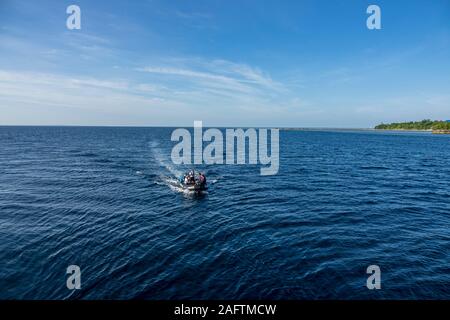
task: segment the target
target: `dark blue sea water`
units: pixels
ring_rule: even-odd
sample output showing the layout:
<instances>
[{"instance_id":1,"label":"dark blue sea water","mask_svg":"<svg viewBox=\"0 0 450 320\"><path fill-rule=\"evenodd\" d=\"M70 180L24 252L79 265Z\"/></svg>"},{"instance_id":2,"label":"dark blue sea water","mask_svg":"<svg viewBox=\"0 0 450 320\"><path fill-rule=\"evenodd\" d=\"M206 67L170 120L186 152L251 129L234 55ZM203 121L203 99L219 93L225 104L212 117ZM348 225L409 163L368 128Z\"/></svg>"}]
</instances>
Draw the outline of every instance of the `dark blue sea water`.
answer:
<instances>
[{"instance_id":1,"label":"dark blue sea water","mask_svg":"<svg viewBox=\"0 0 450 320\"><path fill-rule=\"evenodd\" d=\"M172 187L170 182L185 169L172 164L169 156L172 146L170 128L25 127L0 127L0 299L59 299L72 298L95 299L259 299L374 299L383 298L406 299L425 298L450 299L450 136L421 133L402 133L359 131L280 131L280 168L278 176L259 176L259 166L220 165L204 167L210 183L208 195L199 196L187 195ZM71 291L66 288L66 267L72 264L80 265L82 290ZM381 268L381 290L368 290L366 268L374 263Z\"/></svg>"}]
</instances>

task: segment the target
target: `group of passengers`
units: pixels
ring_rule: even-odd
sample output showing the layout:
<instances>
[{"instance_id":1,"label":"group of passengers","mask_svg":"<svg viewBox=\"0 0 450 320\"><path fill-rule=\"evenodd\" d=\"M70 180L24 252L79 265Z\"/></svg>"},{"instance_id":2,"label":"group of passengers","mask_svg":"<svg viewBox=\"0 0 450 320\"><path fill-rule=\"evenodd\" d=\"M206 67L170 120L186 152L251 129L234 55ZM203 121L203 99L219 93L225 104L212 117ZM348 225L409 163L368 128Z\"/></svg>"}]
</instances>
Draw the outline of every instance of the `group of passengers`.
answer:
<instances>
[{"instance_id":1,"label":"group of passengers","mask_svg":"<svg viewBox=\"0 0 450 320\"><path fill-rule=\"evenodd\" d=\"M203 186L206 185L206 178L204 174L200 172L199 171L197 181L195 178L195 173L193 169L186 174L184 176L183 180L184 184L189 185L195 184L198 183L198 184Z\"/></svg>"}]
</instances>

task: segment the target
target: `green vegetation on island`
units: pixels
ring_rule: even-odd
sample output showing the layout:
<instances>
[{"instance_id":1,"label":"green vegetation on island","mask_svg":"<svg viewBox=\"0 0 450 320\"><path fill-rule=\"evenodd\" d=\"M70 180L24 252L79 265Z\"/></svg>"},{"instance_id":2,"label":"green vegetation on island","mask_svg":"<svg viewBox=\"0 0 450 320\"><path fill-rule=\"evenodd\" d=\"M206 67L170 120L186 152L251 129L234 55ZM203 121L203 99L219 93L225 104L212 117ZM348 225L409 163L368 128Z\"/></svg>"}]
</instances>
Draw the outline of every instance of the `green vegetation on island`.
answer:
<instances>
[{"instance_id":1,"label":"green vegetation on island","mask_svg":"<svg viewBox=\"0 0 450 320\"><path fill-rule=\"evenodd\" d=\"M448 133L444 131L448 131L450 134L450 121L435 121L427 119L428 120L424 120L415 122L404 122L400 123L380 124L374 127L375 129L384 130L430 130L437 133Z\"/></svg>"}]
</instances>

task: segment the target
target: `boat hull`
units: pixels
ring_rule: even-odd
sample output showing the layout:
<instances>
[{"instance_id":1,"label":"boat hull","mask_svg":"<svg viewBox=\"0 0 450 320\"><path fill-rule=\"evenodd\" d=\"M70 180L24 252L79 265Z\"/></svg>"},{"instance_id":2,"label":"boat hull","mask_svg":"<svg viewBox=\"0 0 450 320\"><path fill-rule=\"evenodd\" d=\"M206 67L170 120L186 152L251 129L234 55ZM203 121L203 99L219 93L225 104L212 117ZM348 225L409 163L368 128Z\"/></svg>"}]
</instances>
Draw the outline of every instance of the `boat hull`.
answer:
<instances>
[{"instance_id":1,"label":"boat hull","mask_svg":"<svg viewBox=\"0 0 450 320\"><path fill-rule=\"evenodd\" d=\"M200 192L208 190L206 186L196 185L184 185L183 183L183 188L189 191L194 192Z\"/></svg>"}]
</instances>

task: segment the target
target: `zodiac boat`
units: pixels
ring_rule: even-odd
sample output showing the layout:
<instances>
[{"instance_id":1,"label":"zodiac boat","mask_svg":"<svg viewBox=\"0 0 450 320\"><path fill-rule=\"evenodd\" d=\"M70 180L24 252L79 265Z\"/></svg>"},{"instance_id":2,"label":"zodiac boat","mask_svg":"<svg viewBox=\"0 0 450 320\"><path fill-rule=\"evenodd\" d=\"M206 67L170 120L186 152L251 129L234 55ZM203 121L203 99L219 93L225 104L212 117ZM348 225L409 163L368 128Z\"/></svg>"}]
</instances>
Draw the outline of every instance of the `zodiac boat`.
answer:
<instances>
[{"instance_id":1,"label":"zodiac boat","mask_svg":"<svg viewBox=\"0 0 450 320\"><path fill-rule=\"evenodd\" d=\"M184 176L180 177L179 181L182 187L186 190L190 192L199 192L206 191L207 189L206 178L203 174L199 173L195 173L195 172L196 171L192 170L182 175Z\"/></svg>"}]
</instances>

